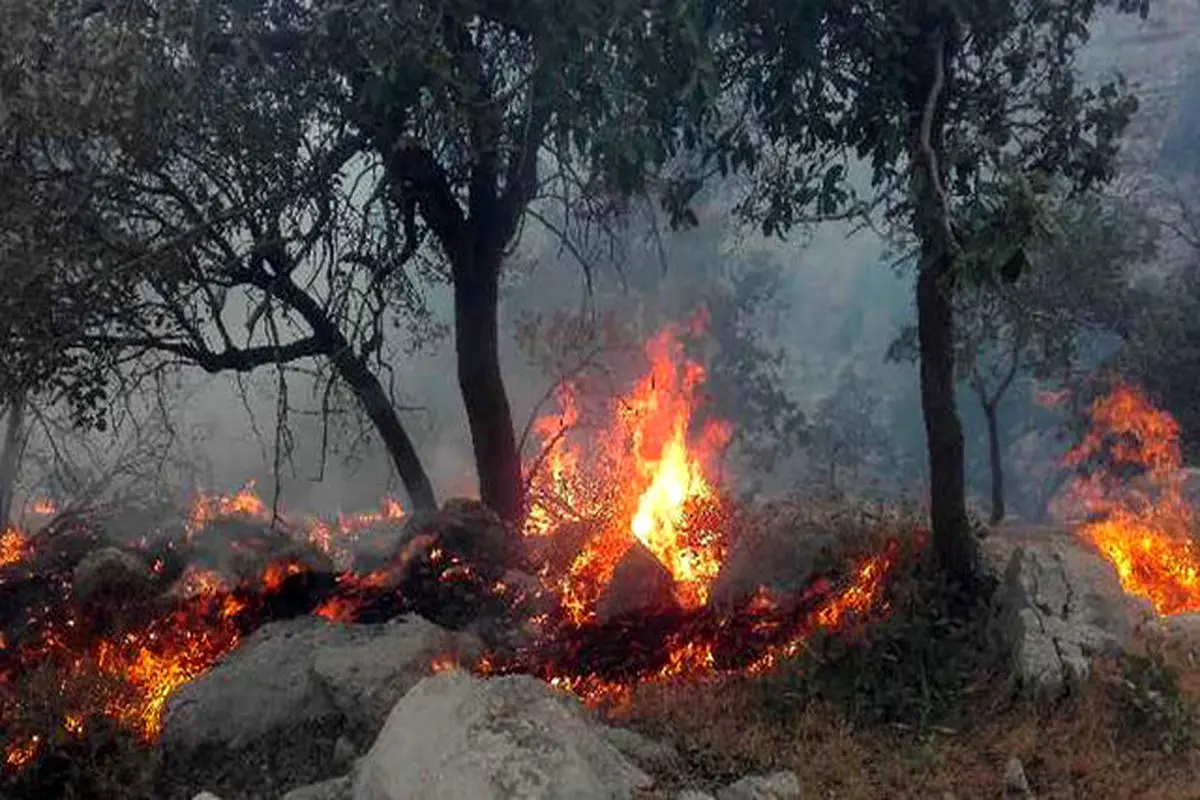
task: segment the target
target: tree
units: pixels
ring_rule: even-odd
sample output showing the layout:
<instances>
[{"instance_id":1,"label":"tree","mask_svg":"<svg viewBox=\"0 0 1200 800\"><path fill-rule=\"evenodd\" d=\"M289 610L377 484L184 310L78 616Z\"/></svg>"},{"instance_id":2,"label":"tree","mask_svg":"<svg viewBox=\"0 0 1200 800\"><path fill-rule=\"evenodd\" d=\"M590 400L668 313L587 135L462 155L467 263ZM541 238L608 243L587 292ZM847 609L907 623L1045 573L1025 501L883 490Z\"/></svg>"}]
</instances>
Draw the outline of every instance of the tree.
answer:
<instances>
[{"instance_id":1,"label":"tree","mask_svg":"<svg viewBox=\"0 0 1200 800\"><path fill-rule=\"evenodd\" d=\"M377 166L361 159L362 137L330 114L329 89L303 57L271 63L225 58L194 46L209 12L165 5L152 17L107 9L81 16L71 3L61 5L58 35L47 38L43 72L17 73L18 86L33 94L51 74L73 75L83 52L101 66L113 41L121 43L116 60L131 71L99 70L90 92L103 98L122 78L132 84L116 107L76 125L65 108L47 119L31 119L17 164L35 185L76 199L68 214L50 215L51 203L30 198L10 206L10 222L22 213L40 226L16 240L32 269L13 278L29 289L6 298L11 341L31 343L27 382L51 376L78 406L103 412L101 375L153 374L174 363L196 365L210 372L246 372L269 365L278 369L282 418L286 410L285 366L302 360L325 359L324 407L338 384L349 387L380 435L416 508L435 505L434 491L383 381L385 328L423 319L420 297L407 270L415 253L398 245L401 225L379 192L362 192ZM77 247L46 247L53 233L63 233ZM32 348L41 337L55 343L53 359ZM226 8L218 16L229 25L247 24L239 14ZM53 107L55 97L41 96L38 104Z\"/></svg>"},{"instance_id":2,"label":"tree","mask_svg":"<svg viewBox=\"0 0 1200 800\"><path fill-rule=\"evenodd\" d=\"M996 256L1011 257L1005 230L988 226L992 237L976 236L971 251L962 253L963 270L977 277L956 294L955 358L959 381L966 384L979 402L986 426L991 492L990 524L998 524L1006 514L1003 451L998 417L1000 404L1020 375L1070 386L1077 370L1087 369L1087 344L1102 336L1125 337L1142 299L1130 285L1129 265L1142 261L1153 251L1154 230L1142 213L1127 203L1090 194L1082 197L1051 197L1016 200L975 198L973 213L981 220L994 220L1001 209L1022 205L1037 209L1033 233L1028 242L1029 265L1010 281L1002 279ZM915 359L916 331L907 328L888 351L891 359ZM1007 188L1027 192L1019 182Z\"/></svg>"},{"instance_id":3,"label":"tree","mask_svg":"<svg viewBox=\"0 0 1200 800\"><path fill-rule=\"evenodd\" d=\"M523 511L521 464L499 361L498 290L505 254L517 238L531 205L543 199L559 203L574 219L623 209L622 199L646 191L646 175L695 136L689 108L704 104L716 77L705 57L706 18L703 3L596 0L497 2L466 0L438 3L411 1L379 6L320 3L311 14L288 5L279 31L256 37L280 53L321 52L346 91L340 97L342 115L362 133L384 165L391 201L401 210L409 246L417 247L428 235L448 264L454 291L454 326L458 380L470 427L483 501L511 523L519 520Z\"/></svg>"},{"instance_id":4,"label":"tree","mask_svg":"<svg viewBox=\"0 0 1200 800\"><path fill-rule=\"evenodd\" d=\"M836 388L832 393L821 399L814 410L808 451L822 469L825 483L831 492L836 493L840 491L838 478L841 470L849 470L856 481L861 468L886 457L889 444L887 434L878 421L878 402L867 382L851 368L844 368L839 376Z\"/></svg>"},{"instance_id":5,"label":"tree","mask_svg":"<svg viewBox=\"0 0 1200 800\"><path fill-rule=\"evenodd\" d=\"M772 234L814 217L845 212L850 200L847 165L856 158L870 163L874 201L900 240L914 245L921 395L929 458L933 544L950 578L967 588L977 581L978 555L966 514L963 434L955 403L954 290L964 277L959 261L970 232L959 215L965 201L1001 188L1014 176L1046 175L1048 185L1061 178L1078 191L1111 178L1119 134L1136 104L1118 81L1094 89L1079 85L1074 58L1098 6L1093 2L1066 6L1046 0L969 1L923 0L914 3L792 4L762 3L731 4L726 11L731 50L745 67L741 94L749 108L737 107L726 150L759 152L768 158L758 165L761 179L742 209ZM1007 208L1010 256L999 261L1007 277L1019 275L1028 228L1014 229L1013 222L1027 214L1027 208ZM1145 9L1144 4L1119 0L1121 10Z\"/></svg>"}]
</instances>

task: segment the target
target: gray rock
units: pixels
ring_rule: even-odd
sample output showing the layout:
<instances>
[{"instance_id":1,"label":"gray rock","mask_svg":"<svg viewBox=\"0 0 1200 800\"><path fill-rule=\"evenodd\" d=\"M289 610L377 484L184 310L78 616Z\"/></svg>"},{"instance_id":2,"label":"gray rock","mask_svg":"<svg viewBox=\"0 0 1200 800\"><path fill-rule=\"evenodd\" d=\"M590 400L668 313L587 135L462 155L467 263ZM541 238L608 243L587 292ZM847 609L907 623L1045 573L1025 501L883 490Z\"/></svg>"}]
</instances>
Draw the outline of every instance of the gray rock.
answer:
<instances>
[{"instance_id":1,"label":"gray rock","mask_svg":"<svg viewBox=\"0 0 1200 800\"><path fill-rule=\"evenodd\" d=\"M601 734L614 748L638 765L649 770L654 770L669 767L679 761L678 751L672 746L643 735L631 729L605 726L600 729Z\"/></svg>"},{"instance_id":2,"label":"gray rock","mask_svg":"<svg viewBox=\"0 0 1200 800\"><path fill-rule=\"evenodd\" d=\"M634 614L651 614L667 612L677 609L678 605L674 592L674 581L671 574L652 552L640 543L635 543L619 561L597 604L596 621L601 624Z\"/></svg>"},{"instance_id":3,"label":"gray rock","mask_svg":"<svg viewBox=\"0 0 1200 800\"><path fill-rule=\"evenodd\" d=\"M649 788L653 781L603 738L578 702L559 694L531 676L516 676L482 680L456 670L423 680L397 703L377 741L361 762L354 784L353 800L450 800L455 797L486 800L571 798L575 800L631 799L636 790Z\"/></svg>"},{"instance_id":4,"label":"gray rock","mask_svg":"<svg viewBox=\"0 0 1200 800\"><path fill-rule=\"evenodd\" d=\"M1004 800L1033 800L1033 794L1031 790L1021 761L1014 756L1007 761L1004 773Z\"/></svg>"},{"instance_id":5,"label":"gray rock","mask_svg":"<svg viewBox=\"0 0 1200 800\"><path fill-rule=\"evenodd\" d=\"M291 790L284 795L280 800L351 800L353 791L351 777L343 776Z\"/></svg>"},{"instance_id":6,"label":"gray rock","mask_svg":"<svg viewBox=\"0 0 1200 800\"><path fill-rule=\"evenodd\" d=\"M450 633L420 618L408 617L383 625L347 625L330 623L314 616L264 625L204 676L181 688L167 703L160 743L166 765L183 779L229 793L253 792L266 793L312 784L346 772L356 747L364 747L376 736L396 700L430 672L434 658L453 652L466 660L479 651L477 642L467 635Z\"/></svg>"},{"instance_id":7,"label":"gray rock","mask_svg":"<svg viewBox=\"0 0 1200 800\"><path fill-rule=\"evenodd\" d=\"M345 716L352 739L365 745L377 735L391 710L404 694L430 673L430 665L437 657L452 656L458 663L471 664L482 654L483 643L469 634L450 632L419 617L410 615L384 625L348 626L345 640L318 650L313 661L313 671L327 689L334 706Z\"/></svg>"},{"instance_id":8,"label":"gray rock","mask_svg":"<svg viewBox=\"0 0 1200 800\"><path fill-rule=\"evenodd\" d=\"M765 775L748 776L716 792L716 800L798 800L803 797L803 790L798 776L792 771L781 771Z\"/></svg>"},{"instance_id":9,"label":"gray rock","mask_svg":"<svg viewBox=\"0 0 1200 800\"><path fill-rule=\"evenodd\" d=\"M222 800L215 795L211 793L206 791L202 791L194 796L191 800Z\"/></svg>"},{"instance_id":10,"label":"gray rock","mask_svg":"<svg viewBox=\"0 0 1200 800\"><path fill-rule=\"evenodd\" d=\"M823 557L831 552L836 542L836 537L820 520L810 520L784 503L776 507L769 507L756 517L754 526L740 532L726 559L712 587L711 601L714 606L724 608L742 606L762 588L782 599L802 591Z\"/></svg>"},{"instance_id":11,"label":"gray rock","mask_svg":"<svg viewBox=\"0 0 1200 800\"><path fill-rule=\"evenodd\" d=\"M1054 693L1073 683L1087 679L1093 658L1119 654L1131 646L1134 630L1150 612L1149 605L1125 594L1110 563L1071 534L1059 534L1021 543L1011 550L995 600L1000 643L1011 656L1013 677L1029 693ZM990 548L994 539L1004 539L999 534L986 540ZM993 555L992 565L1000 560Z\"/></svg>"},{"instance_id":12,"label":"gray rock","mask_svg":"<svg viewBox=\"0 0 1200 800\"><path fill-rule=\"evenodd\" d=\"M682 791L677 795L676 800L715 800L715 798L709 793L693 789L687 789Z\"/></svg>"}]
</instances>

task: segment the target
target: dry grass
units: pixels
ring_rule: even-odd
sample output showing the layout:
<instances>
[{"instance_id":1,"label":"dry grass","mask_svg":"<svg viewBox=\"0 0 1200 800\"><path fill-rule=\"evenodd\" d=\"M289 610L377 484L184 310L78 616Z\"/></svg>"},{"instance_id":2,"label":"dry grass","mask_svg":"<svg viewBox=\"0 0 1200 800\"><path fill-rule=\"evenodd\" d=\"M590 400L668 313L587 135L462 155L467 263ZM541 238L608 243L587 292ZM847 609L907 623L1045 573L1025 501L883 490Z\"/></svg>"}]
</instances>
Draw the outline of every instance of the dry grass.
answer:
<instances>
[{"instance_id":1,"label":"dry grass","mask_svg":"<svg viewBox=\"0 0 1200 800\"><path fill-rule=\"evenodd\" d=\"M1037 702L1013 697L996 674L983 674L961 690L951 715L958 723L931 725L920 731L904 724L857 721L836 701L814 694L788 696L790 681L779 677L649 686L639 690L630 705L613 714L619 722L674 743L685 758L678 774L663 777L669 790L682 786L715 786L748 772L790 768L801 776L812 797L850 800L888 798L1000 798L1005 763L1012 757L1020 758L1037 798L1091 798L1200 799L1200 736L1168 753L1163 747L1164 734L1192 733L1192 722L1148 720L1130 712L1129 662L1098 663L1092 678L1063 700ZM1148 643L1150 650L1175 671L1179 706L1200 706L1200 661L1196 658L1199 642Z\"/></svg>"},{"instance_id":2,"label":"dry grass","mask_svg":"<svg viewBox=\"0 0 1200 800\"><path fill-rule=\"evenodd\" d=\"M976 699L978 719L966 729L936 728L919 735L892 726L856 724L830 702L814 701L780 716L765 697L762 686L746 680L647 687L620 716L622 722L671 740L685 756L686 766L673 782L690 785L718 784L750 770L794 769L815 797L861 799L921 797L989 798L1001 796L1004 763L1013 756L1021 760L1038 798L1172 798L1200 798L1200 747L1171 754L1162 752L1150 731L1132 730L1115 684L1119 672L1109 664L1071 698L1052 705L1018 701L998 704L995 697ZM1185 680L1192 702L1200 702L1200 669L1191 666Z\"/></svg>"}]
</instances>

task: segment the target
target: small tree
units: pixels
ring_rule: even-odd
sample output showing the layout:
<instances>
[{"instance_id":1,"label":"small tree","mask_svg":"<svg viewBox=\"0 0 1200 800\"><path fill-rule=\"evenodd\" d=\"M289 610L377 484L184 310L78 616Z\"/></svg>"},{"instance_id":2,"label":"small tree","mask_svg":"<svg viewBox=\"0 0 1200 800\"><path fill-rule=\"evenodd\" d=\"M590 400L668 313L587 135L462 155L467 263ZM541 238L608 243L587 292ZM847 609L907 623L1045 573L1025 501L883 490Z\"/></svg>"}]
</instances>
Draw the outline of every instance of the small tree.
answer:
<instances>
[{"instance_id":1,"label":"small tree","mask_svg":"<svg viewBox=\"0 0 1200 800\"><path fill-rule=\"evenodd\" d=\"M1125 337L1143 301L1130 284L1129 266L1145 259L1153 250L1154 230L1140 210L1122 201L1090 195L1078 198L990 202L978 201L972 250L963 254L964 269L971 278L956 297L956 361L959 379L975 395L985 418L991 488L990 523L999 523L1006 515L1003 451L998 417L1000 404L1021 375L1070 386L1077 372L1087 367L1086 345L1101 336ZM1028 249L1019 254L1030 261L1012 280L1005 280L997 256L1012 258L1005 228L996 222L998 210L1020 206L1037 209ZM889 359L916 359L916 329L905 329L889 351Z\"/></svg>"},{"instance_id":2,"label":"small tree","mask_svg":"<svg viewBox=\"0 0 1200 800\"><path fill-rule=\"evenodd\" d=\"M842 368L835 390L819 401L813 412L811 430L807 450L820 469L825 483L830 491L836 493L840 491L839 478L843 471L850 471L851 482L857 482L861 468L877 464L887 457L889 441L887 433L879 422L878 400L871 391L869 384L852 368Z\"/></svg>"},{"instance_id":3,"label":"small tree","mask_svg":"<svg viewBox=\"0 0 1200 800\"><path fill-rule=\"evenodd\" d=\"M736 116L721 152L761 154L760 180L742 208L769 233L783 231L814 216L828 216L846 209L848 163L855 157L871 164L874 196L899 237L916 251L917 336L922 402L929 456L933 544L947 573L962 586L976 585L978 554L966 513L963 434L955 403L955 288L960 282L964 206L979 195L997 193L1014 176L1039 172L1082 189L1112 177L1118 137L1135 105L1117 81L1096 89L1080 86L1075 53L1087 38L1097 3L1064 5L1046 0L959 2L924 0L912 3L866 2L843 4L767 3L733 4L724 7L729 46L742 70L728 82L738 85ZM1146 9L1146 2L1117 0L1121 10ZM1016 236L1008 241L1014 256L1025 244ZM1022 260L1004 258L1014 276Z\"/></svg>"}]
</instances>

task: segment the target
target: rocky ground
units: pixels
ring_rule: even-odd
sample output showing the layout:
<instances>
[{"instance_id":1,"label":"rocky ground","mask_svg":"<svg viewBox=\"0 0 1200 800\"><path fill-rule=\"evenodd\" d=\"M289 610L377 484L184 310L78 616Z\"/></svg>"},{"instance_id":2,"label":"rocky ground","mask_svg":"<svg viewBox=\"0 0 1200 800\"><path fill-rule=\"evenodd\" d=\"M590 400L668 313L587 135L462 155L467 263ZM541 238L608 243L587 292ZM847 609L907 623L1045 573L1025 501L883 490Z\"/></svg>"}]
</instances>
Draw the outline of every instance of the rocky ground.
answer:
<instances>
[{"instance_id":1,"label":"rocky ground","mask_svg":"<svg viewBox=\"0 0 1200 800\"><path fill-rule=\"evenodd\" d=\"M835 636L775 676L652 686L603 716L530 675L480 678L451 664L472 664L495 644L495 631L454 613L434 622L412 611L378 624L339 623L308 615L266 623L204 674L176 691L168 701L153 758L154 796L169 800L418 800L442 798L627 798L666 800L843 797L1043 797L1133 796L1200 797L1200 773L1187 696L1172 694L1171 685L1113 666L1154 636L1194 667L1200 622L1185 616L1164 621L1124 594L1110 565L1067 531L1002 525L982 540L997 591L968 636L950 647L927 642L941 622L923 619L928 601L908 602L900 585L886 633L847 643ZM781 597L805 585L797 576L820 572L862 520L781 514L742 536L714 589L714 603L737 604L759 585ZM115 583L151 591L131 554L99 546L73 563L79 598L107 609ZM606 615L636 616L663 599L650 570L630 568L620 583L642 600L605 600ZM933 671L968 658L970 646L995 652L989 671L950 680ZM1130 719L1148 720L1153 737L1143 742L1122 729ZM1136 769L1145 769L1166 794L1136 788ZM938 722L937 708L953 705L952 722ZM887 714L865 715L863 703L892 709ZM443 517L418 521L424 531L448 521ZM1115 796L1097 788L1116 785L1130 790ZM1200 670L1194 670L1194 699L1200 701ZM222 560L218 568L231 573L242 568Z\"/></svg>"}]
</instances>

